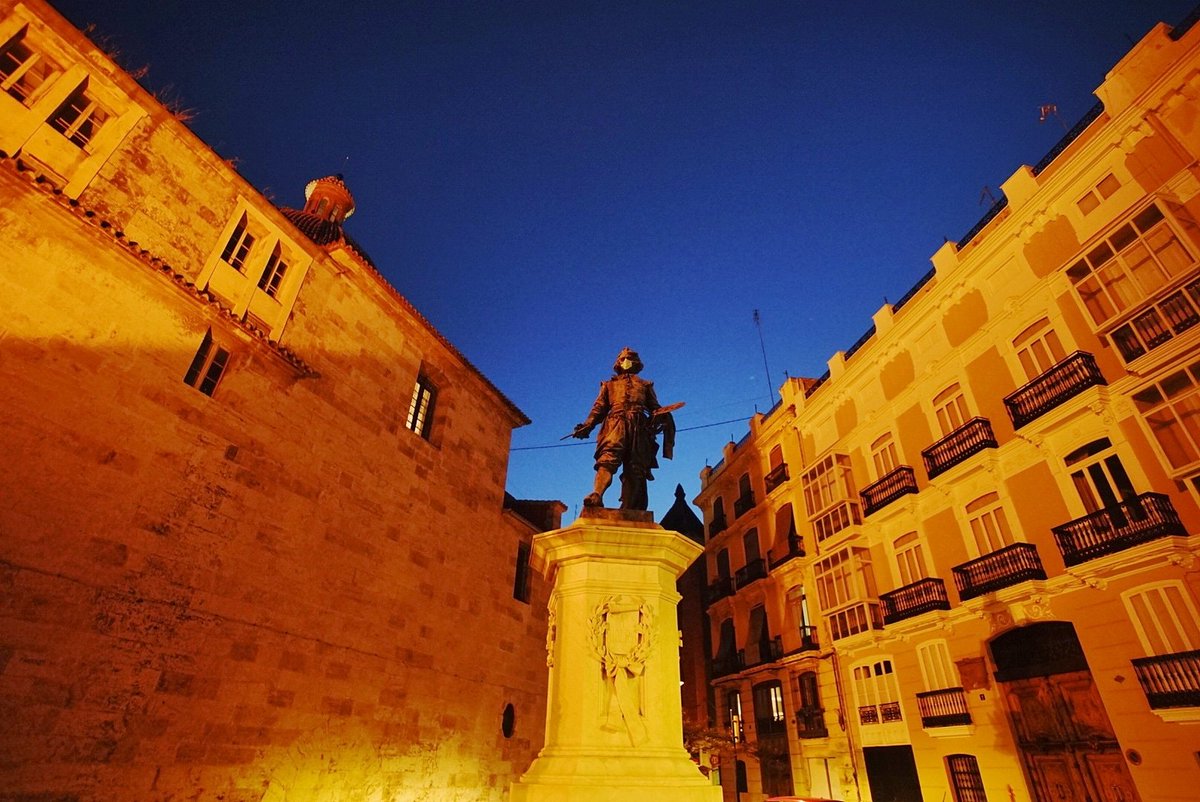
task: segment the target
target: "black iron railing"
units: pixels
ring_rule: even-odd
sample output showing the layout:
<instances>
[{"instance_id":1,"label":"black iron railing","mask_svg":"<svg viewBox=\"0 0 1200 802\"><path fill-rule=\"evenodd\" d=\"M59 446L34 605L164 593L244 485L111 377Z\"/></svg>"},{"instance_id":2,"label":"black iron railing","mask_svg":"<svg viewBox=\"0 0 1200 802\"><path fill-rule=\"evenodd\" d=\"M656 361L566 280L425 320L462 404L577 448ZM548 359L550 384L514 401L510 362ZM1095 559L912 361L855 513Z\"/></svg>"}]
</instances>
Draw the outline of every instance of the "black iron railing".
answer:
<instances>
[{"instance_id":1,"label":"black iron railing","mask_svg":"<svg viewBox=\"0 0 1200 802\"><path fill-rule=\"evenodd\" d=\"M1142 543L1168 536L1188 536L1187 532L1168 496L1156 493L1144 493L1132 499L1053 528L1053 533L1066 565L1071 566L1105 555L1121 551Z\"/></svg>"},{"instance_id":2,"label":"black iron railing","mask_svg":"<svg viewBox=\"0 0 1200 802\"><path fill-rule=\"evenodd\" d=\"M798 534L790 534L787 538L787 547L786 551L779 553L772 550L769 554L769 559L770 567L774 568L792 559L805 556L805 551L803 545L803 540Z\"/></svg>"},{"instance_id":3,"label":"black iron railing","mask_svg":"<svg viewBox=\"0 0 1200 802\"><path fill-rule=\"evenodd\" d=\"M740 650L730 654L712 659L711 670L714 678L736 673L744 668L744 653Z\"/></svg>"},{"instance_id":4,"label":"black iron railing","mask_svg":"<svg viewBox=\"0 0 1200 802\"><path fill-rule=\"evenodd\" d=\"M964 689L959 687L916 693L919 711L922 721L922 726L926 728L967 725L973 722L967 704Z\"/></svg>"},{"instance_id":5,"label":"black iron railing","mask_svg":"<svg viewBox=\"0 0 1200 802\"><path fill-rule=\"evenodd\" d=\"M706 605L710 605L721 599L733 595L733 581L732 577L718 577L705 588L704 597L704 601Z\"/></svg>"},{"instance_id":6,"label":"black iron railing","mask_svg":"<svg viewBox=\"0 0 1200 802\"><path fill-rule=\"evenodd\" d=\"M859 707L860 722L865 725L899 721L903 720L899 702L892 702L885 702L878 705L867 705Z\"/></svg>"},{"instance_id":7,"label":"black iron railing","mask_svg":"<svg viewBox=\"0 0 1200 802\"><path fill-rule=\"evenodd\" d=\"M859 706L859 715L860 723L864 725L878 724L880 720L878 707L874 705Z\"/></svg>"},{"instance_id":8,"label":"black iron railing","mask_svg":"<svg viewBox=\"0 0 1200 802\"><path fill-rule=\"evenodd\" d=\"M1176 653L1132 660L1135 672L1152 709L1187 707L1200 707L1200 649Z\"/></svg>"},{"instance_id":9,"label":"black iron railing","mask_svg":"<svg viewBox=\"0 0 1200 802\"><path fill-rule=\"evenodd\" d=\"M727 518L723 515L713 518L709 525L709 540L715 537L727 528Z\"/></svg>"},{"instance_id":10,"label":"black iron railing","mask_svg":"<svg viewBox=\"0 0 1200 802\"><path fill-rule=\"evenodd\" d=\"M734 505L735 519L740 517L755 506L755 501L752 493L736 498Z\"/></svg>"},{"instance_id":11,"label":"black iron railing","mask_svg":"<svg viewBox=\"0 0 1200 802\"><path fill-rule=\"evenodd\" d=\"M944 582L940 577L922 579L893 591L880 595L884 626L934 610L949 610L950 606Z\"/></svg>"},{"instance_id":12,"label":"black iron railing","mask_svg":"<svg viewBox=\"0 0 1200 802\"><path fill-rule=\"evenodd\" d=\"M917 293L936 277L936 268L930 268L900 299L892 305L893 315L897 312L917 295Z\"/></svg>"},{"instance_id":13,"label":"black iron railing","mask_svg":"<svg viewBox=\"0 0 1200 802\"><path fill-rule=\"evenodd\" d=\"M872 484L863 489L859 494L863 504L864 515L869 515L883 508L907 494L913 494L918 492L914 469L910 466L904 465L896 468Z\"/></svg>"},{"instance_id":14,"label":"black iron railing","mask_svg":"<svg viewBox=\"0 0 1200 802\"><path fill-rule=\"evenodd\" d=\"M819 707L804 707L797 710L795 717L797 728L797 733L800 738L821 738L828 737L828 731L825 723L824 710Z\"/></svg>"},{"instance_id":15,"label":"black iron railing","mask_svg":"<svg viewBox=\"0 0 1200 802\"><path fill-rule=\"evenodd\" d=\"M816 627L811 625L802 625L798 627L800 635L800 645L799 652L810 651L815 651L819 649L819 644Z\"/></svg>"},{"instance_id":16,"label":"black iron railing","mask_svg":"<svg viewBox=\"0 0 1200 802\"><path fill-rule=\"evenodd\" d=\"M1084 130L1102 114L1104 110L1103 101L1096 103L1051 149L1038 163L1033 166L1032 171L1035 176L1042 172L1077 138L1082 134Z\"/></svg>"},{"instance_id":17,"label":"black iron railing","mask_svg":"<svg viewBox=\"0 0 1200 802\"><path fill-rule=\"evenodd\" d=\"M931 479L985 449L998 447L989 420L982 417L975 417L923 451L922 455L928 475Z\"/></svg>"},{"instance_id":18,"label":"black iron railing","mask_svg":"<svg viewBox=\"0 0 1200 802\"><path fill-rule=\"evenodd\" d=\"M1092 354L1080 351L1071 355L1005 398L1004 403L1015 428L1020 428L1090 387L1107 384Z\"/></svg>"},{"instance_id":19,"label":"black iron railing","mask_svg":"<svg viewBox=\"0 0 1200 802\"><path fill-rule=\"evenodd\" d=\"M747 564L735 572L736 584L739 589L767 576L767 568L766 561L761 557L747 563Z\"/></svg>"},{"instance_id":20,"label":"black iron railing","mask_svg":"<svg viewBox=\"0 0 1200 802\"><path fill-rule=\"evenodd\" d=\"M960 599L966 600L1029 580L1046 580L1046 575L1035 546L1029 543L1015 543L982 557L952 568Z\"/></svg>"},{"instance_id":21,"label":"black iron railing","mask_svg":"<svg viewBox=\"0 0 1200 802\"><path fill-rule=\"evenodd\" d=\"M957 249L961 250L967 246L981 231L1007 207L1008 203L1007 197L1003 196L992 204L982 217L956 244Z\"/></svg>"},{"instance_id":22,"label":"black iron railing","mask_svg":"<svg viewBox=\"0 0 1200 802\"><path fill-rule=\"evenodd\" d=\"M819 390L831 377L831 372L827 370L811 384L805 389L805 398L809 398Z\"/></svg>"},{"instance_id":23,"label":"black iron railing","mask_svg":"<svg viewBox=\"0 0 1200 802\"><path fill-rule=\"evenodd\" d=\"M772 638L758 642L746 657L744 662L747 667L769 663L779 659L783 656L782 641L780 635Z\"/></svg>"},{"instance_id":24,"label":"black iron railing","mask_svg":"<svg viewBox=\"0 0 1200 802\"><path fill-rule=\"evenodd\" d=\"M764 478L765 489L768 493L789 479L788 467L786 463L781 463L766 474Z\"/></svg>"}]
</instances>

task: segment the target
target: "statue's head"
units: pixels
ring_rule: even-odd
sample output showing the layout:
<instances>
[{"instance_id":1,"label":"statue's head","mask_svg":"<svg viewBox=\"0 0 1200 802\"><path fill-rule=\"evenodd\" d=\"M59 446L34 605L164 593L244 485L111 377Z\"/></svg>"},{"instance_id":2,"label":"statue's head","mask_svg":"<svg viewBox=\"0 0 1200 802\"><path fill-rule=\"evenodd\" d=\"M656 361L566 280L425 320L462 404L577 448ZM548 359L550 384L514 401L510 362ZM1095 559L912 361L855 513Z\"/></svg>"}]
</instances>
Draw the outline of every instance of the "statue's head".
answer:
<instances>
[{"instance_id":1,"label":"statue's head","mask_svg":"<svg viewBox=\"0 0 1200 802\"><path fill-rule=\"evenodd\" d=\"M636 374L640 372L644 366L637 352L627 347L621 351L616 360L613 367L614 372L621 374Z\"/></svg>"}]
</instances>

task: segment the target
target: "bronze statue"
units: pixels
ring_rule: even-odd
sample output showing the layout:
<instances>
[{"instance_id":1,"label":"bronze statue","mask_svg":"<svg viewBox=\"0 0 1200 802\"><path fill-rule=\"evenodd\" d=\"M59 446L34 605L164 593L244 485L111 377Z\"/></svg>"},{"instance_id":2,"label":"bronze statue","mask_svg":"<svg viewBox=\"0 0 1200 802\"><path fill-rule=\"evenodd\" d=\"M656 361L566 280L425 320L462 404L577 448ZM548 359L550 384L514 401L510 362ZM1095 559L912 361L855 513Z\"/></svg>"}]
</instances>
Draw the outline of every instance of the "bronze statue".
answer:
<instances>
[{"instance_id":1,"label":"bronze statue","mask_svg":"<svg viewBox=\"0 0 1200 802\"><path fill-rule=\"evenodd\" d=\"M648 505L647 482L653 479L652 469L658 467L656 435L663 434L663 456L670 460L673 456L675 425L670 412L681 407L681 403L663 407L659 405L652 383L638 376L643 367L638 353L626 347L618 356L613 368L615 375L602 383L598 396L587 418L575 427L571 436L585 440L597 424L601 426L596 442L594 491L584 499L584 507L602 507L604 491L609 487L618 468L622 468L620 509L646 510Z\"/></svg>"}]
</instances>

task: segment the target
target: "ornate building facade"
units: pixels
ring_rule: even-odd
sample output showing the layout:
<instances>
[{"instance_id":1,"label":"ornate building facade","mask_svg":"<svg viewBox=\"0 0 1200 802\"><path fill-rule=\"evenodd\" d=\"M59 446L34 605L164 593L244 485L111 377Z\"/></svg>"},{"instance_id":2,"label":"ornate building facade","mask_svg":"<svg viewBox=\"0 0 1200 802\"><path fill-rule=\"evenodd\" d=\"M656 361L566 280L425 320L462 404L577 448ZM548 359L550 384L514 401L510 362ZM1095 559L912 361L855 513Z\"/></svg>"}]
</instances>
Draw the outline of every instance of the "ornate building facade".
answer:
<instances>
[{"instance_id":1,"label":"ornate building facade","mask_svg":"<svg viewBox=\"0 0 1200 802\"><path fill-rule=\"evenodd\" d=\"M532 535L560 525L561 503L515 501L504 493L511 430L529 421L390 285L344 227L356 204L339 175L311 182L298 209L276 208L81 33L40 0L0 0L0 421L5 453L0 475L0 798L75 800L498 799L541 747L545 701L545 586L527 570Z\"/></svg>"},{"instance_id":2,"label":"ornate building facade","mask_svg":"<svg viewBox=\"0 0 1200 802\"><path fill-rule=\"evenodd\" d=\"M1189 22L1152 29L1105 77L1094 110L1038 165L1020 167L1003 186L1004 196L966 236L937 250L932 269L901 300L880 309L860 341L830 358L824 377L788 380L774 409L753 419L745 439L728 445L720 464L701 473L708 581L704 599L712 633L711 670L719 723L740 735L742 750L721 762L726 799L752 800L792 792L844 799L1019 802L1061 800L1192 800L1200 775L1200 564L1200 226L1200 31Z\"/></svg>"}]
</instances>

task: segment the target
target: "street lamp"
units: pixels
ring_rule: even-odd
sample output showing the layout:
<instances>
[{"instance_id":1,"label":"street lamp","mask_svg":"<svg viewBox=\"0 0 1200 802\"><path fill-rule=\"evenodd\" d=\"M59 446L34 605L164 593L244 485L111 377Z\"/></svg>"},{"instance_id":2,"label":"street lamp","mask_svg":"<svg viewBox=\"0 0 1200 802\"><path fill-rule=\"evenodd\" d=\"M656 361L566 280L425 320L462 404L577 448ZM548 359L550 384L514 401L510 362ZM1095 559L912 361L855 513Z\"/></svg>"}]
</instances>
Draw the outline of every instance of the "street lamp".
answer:
<instances>
[{"instance_id":1,"label":"street lamp","mask_svg":"<svg viewBox=\"0 0 1200 802\"><path fill-rule=\"evenodd\" d=\"M742 723L740 714L732 713L730 723L731 736L733 742L735 802L740 802L741 782L740 762L738 759L738 744L740 743L742 735Z\"/></svg>"}]
</instances>

